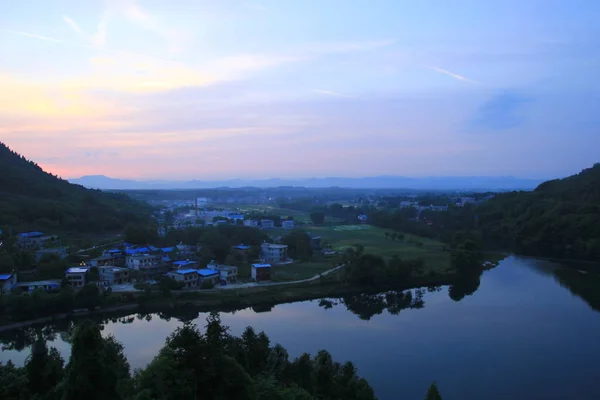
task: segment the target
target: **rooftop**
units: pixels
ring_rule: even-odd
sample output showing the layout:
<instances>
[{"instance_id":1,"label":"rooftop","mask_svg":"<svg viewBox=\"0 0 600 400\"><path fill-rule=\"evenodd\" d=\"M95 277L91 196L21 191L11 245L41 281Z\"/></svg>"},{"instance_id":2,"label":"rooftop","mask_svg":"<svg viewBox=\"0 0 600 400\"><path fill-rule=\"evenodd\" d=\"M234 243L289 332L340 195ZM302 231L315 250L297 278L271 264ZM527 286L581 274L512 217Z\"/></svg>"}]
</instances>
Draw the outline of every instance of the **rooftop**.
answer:
<instances>
[{"instance_id":1,"label":"rooftop","mask_svg":"<svg viewBox=\"0 0 600 400\"><path fill-rule=\"evenodd\" d=\"M270 268L272 267L271 264L252 264L252 267L255 268Z\"/></svg>"},{"instance_id":2,"label":"rooftop","mask_svg":"<svg viewBox=\"0 0 600 400\"><path fill-rule=\"evenodd\" d=\"M264 243L263 245L267 245L272 248L279 249L287 248L288 247L287 245L277 244Z\"/></svg>"},{"instance_id":3,"label":"rooftop","mask_svg":"<svg viewBox=\"0 0 600 400\"><path fill-rule=\"evenodd\" d=\"M66 273L86 273L89 269L90 268L84 267L73 267L68 269L67 269Z\"/></svg>"},{"instance_id":4,"label":"rooftop","mask_svg":"<svg viewBox=\"0 0 600 400\"><path fill-rule=\"evenodd\" d=\"M11 279L12 275L13 274L0 274L0 281L5 280L7 280Z\"/></svg>"},{"instance_id":5,"label":"rooftop","mask_svg":"<svg viewBox=\"0 0 600 400\"><path fill-rule=\"evenodd\" d=\"M44 235L44 233L40 232L25 232L27 233L22 233L18 235L18 236L22 238L26 238L39 237Z\"/></svg>"},{"instance_id":6,"label":"rooftop","mask_svg":"<svg viewBox=\"0 0 600 400\"><path fill-rule=\"evenodd\" d=\"M189 265L193 265L197 263L196 262L187 260L183 261L177 261L173 262L174 265L183 266Z\"/></svg>"},{"instance_id":7,"label":"rooftop","mask_svg":"<svg viewBox=\"0 0 600 400\"><path fill-rule=\"evenodd\" d=\"M180 269L172 272L183 275L192 273L196 273L197 271L194 269Z\"/></svg>"},{"instance_id":8,"label":"rooftop","mask_svg":"<svg viewBox=\"0 0 600 400\"><path fill-rule=\"evenodd\" d=\"M246 250L251 248L251 246L247 245L246 245L239 245L234 247L237 249L244 250Z\"/></svg>"},{"instance_id":9,"label":"rooftop","mask_svg":"<svg viewBox=\"0 0 600 400\"><path fill-rule=\"evenodd\" d=\"M202 276L210 276L218 274L218 272L214 270L210 269L200 269L196 271L198 272L197 273Z\"/></svg>"}]
</instances>

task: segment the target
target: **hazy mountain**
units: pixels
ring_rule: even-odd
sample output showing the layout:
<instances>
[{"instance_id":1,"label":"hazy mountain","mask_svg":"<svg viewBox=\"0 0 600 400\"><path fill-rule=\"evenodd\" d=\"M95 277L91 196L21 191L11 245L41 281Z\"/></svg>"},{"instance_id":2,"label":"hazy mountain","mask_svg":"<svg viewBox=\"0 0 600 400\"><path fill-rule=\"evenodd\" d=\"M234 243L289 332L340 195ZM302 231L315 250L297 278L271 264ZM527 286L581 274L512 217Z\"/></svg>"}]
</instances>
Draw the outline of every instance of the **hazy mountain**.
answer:
<instances>
[{"instance_id":1,"label":"hazy mountain","mask_svg":"<svg viewBox=\"0 0 600 400\"><path fill-rule=\"evenodd\" d=\"M436 177L414 178L395 176L385 176L354 178L330 177L325 178L289 179L239 180L201 181L197 180L187 181L139 181L115 179L100 175L96 176L84 176L78 179L73 179L69 181L89 188L130 190L139 189L200 189L222 187L258 187L263 188L270 187L293 186L319 188L336 187L377 189L375 188L451 190L510 190L521 189L530 190L538 186L543 180L526 179L511 177Z\"/></svg>"}]
</instances>

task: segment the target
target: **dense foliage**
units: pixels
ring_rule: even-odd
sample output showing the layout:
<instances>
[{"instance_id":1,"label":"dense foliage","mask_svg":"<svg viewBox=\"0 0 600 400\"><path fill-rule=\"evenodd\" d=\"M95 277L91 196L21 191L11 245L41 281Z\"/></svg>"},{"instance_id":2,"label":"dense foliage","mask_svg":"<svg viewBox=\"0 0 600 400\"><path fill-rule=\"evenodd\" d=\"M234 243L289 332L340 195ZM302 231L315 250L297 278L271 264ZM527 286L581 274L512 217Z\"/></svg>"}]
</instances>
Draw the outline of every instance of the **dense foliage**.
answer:
<instances>
[{"instance_id":1,"label":"dense foliage","mask_svg":"<svg viewBox=\"0 0 600 400\"><path fill-rule=\"evenodd\" d=\"M87 189L81 186L72 184L55 176L45 172L36 164L19 155L0 142L0 204L0 226L9 231L17 232L28 230L56 232L119 232L131 221L141 221L149 217L150 207L143 203L133 200L126 195Z\"/></svg>"},{"instance_id":2,"label":"dense foliage","mask_svg":"<svg viewBox=\"0 0 600 400\"><path fill-rule=\"evenodd\" d=\"M26 399L64 400L79 399L129 399L133 400L152 399L230 399L307 400L314 399L367 400L375 398L370 385L358 376L356 367L350 362L342 364L333 361L329 352L321 351L314 357L306 353L291 361L287 352L280 344L272 345L265 332L257 333L249 326L240 338L232 336L216 314L211 314L203 334L195 325L187 324L177 329L166 341L165 345L149 365L131 376L129 364L123 353L123 347L111 336L103 338L97 325L88 320L77 327L70 338L72 350L70 359L66 367L55 349L48 350L42 338L35 342L31 355L23 368L15 367L12 363L0 364L0 398L7 400Z\"/></svg>"},{"instance_id":3,"label":"dense foliage","mask_svg":"<svg viewBox=\"0 0 600 400\"><path fill-rule=\"evenodd\" d=\"M564 179L545 182L532 192L515 192L499 195L478 207L476 213L483 242L489 247L512 249L520 254L570 259L600 260L600 163L575 175Z\"/></svg>"}]
</instances>

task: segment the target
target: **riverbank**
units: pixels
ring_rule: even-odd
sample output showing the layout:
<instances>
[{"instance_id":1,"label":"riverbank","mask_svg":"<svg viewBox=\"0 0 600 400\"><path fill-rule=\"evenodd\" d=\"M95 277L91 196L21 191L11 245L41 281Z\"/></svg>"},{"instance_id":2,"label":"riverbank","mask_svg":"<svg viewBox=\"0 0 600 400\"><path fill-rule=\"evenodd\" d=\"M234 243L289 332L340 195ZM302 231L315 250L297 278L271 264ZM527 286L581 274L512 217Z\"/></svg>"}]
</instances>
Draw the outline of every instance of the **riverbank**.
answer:
<instances>
[{"instance_id":1,"label":"riverbank","mask_svg":"<svg viewBox=\"0 0 600 400\"><path fill-rule=\"evenodd\" d=\"M325 277L321 279L314 279L286 285L264 285L228 290L214 290L187 292L183 291L173 292L166 296L153 292L149 294L139 292L132 296L130 303L88 311L84 311L58 314L46 317L0 325L0 332L5 332L37 325L44 325L63 320L74 320L84 318L117 318L135 313L153 313L181 309L187 309L186 313L195 313L215 311L220 312L229 312L252 307L265 309L280 304L313 300L324 298L349 296L364 293L376 293L391 290L399 291L426 287L452 285L456 279L454 272L442 275L431 275L413 278L407 282L393 285L377 286L354 286L339 282L334 277Z\"/></svg>"}]
</instances>

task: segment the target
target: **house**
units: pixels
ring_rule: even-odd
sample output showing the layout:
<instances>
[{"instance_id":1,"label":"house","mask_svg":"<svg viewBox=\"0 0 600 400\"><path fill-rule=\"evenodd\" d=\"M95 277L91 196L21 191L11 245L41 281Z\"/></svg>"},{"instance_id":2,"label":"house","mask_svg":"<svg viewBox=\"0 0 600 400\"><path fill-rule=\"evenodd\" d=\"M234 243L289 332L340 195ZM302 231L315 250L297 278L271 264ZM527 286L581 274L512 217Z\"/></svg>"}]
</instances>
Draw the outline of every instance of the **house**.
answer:
<instances>
[{"instance_id":1,"label":"house","mask_svg":"<svg viewBox=\"0 0 600 400\"><path fill-rule=\"evenodd\" d=\"M126 268L117 267L113 266L103 266L98 268L99 276L101 281L106 282L110 285L121 284L131 281L130 270Z\"/></svg>"},{"instance_id":2,"label":"house","mask_svg":"<svg viewBox=\"0 0 600 400\"><path fill-rule=\"evenodd\" d=\"M272 266L269 264L252 264L251 273L252 280L257 282L262 281L267 281L271 280L271 272Z\"/></svg>"},{"instance_id":3,"label":"house","mask_svg":"<svg viewBox=\"0 0 600 400\"><path fill-rule=\"evenodd\" d=\"M236 283L238 274L238 269L236 266L232 266L216 264L213 260L207 265L207 269L215 270L215 271L219 272L219 280L228 283Z\"/></svg>"},{"instance_id":4,"label":"house","mask_svg":"<svg viewBox=\"0 0 600 400\"><path fill-rule=\"evenodd\" d=\"M74 267L68 269L65 273L65 277L68 281L71 286L76 287L80 287L84 286L87 280L86 278L89 267Z\"/></svg>"},{"instance_id":5,"label":"house","mask_svg":"<svg viewBox=\"0 0 600 400\"><path fill-rule=\"evenodd\" d=\"M430 208L433 211L437 212L441 212L448 211L448 206L437 206L431 205Z\"/></svg>"},{"instance_id":6,"label":"house","mask_svg":"<svg viewBox=\"0 0 600 400\"><path fill-rule=\"evenodd\" d=\"M90 260L89 263L90 266L95 267L112 266L123 265L124 260L122 257L109 254L107 254Z\"/></svg>"},{"instance_id":7,"label":"house","mask_svg":"<svg viewBox=\"0 0 600 400\"><path fill-rule=\"evenodd\" d=\"M55 236L47 236L40 232L28 232L26 233L22 233L17 236L17 243L20 248L26 250L40 248L46 244L53 241L59 239Z\"/></svg>"},{"instance_id":8,"label":"house","mask_svg":"<svg viewBox=\"0 0 600 400\"><path fill-rule=\"evenodd\" d=\"M293 230L295 227L295 221L293 220L286 220L282 221L282 228L286 230Z\"/></svg>"},{"instance_id":9,"label":"house","mask_svg":"<svg viewBox=\"0 0 600 400\"><path fill-rule=\"evenodd\" d=\"M311 245L313 249L314 250L318 251L321 249L322 245L322 237L320 236L311 236Z\"/></svg>"},{"instance_id":10,"label":"house","mask_svg":"<svg viewBox=\"0 0 600 400\"><path fill-rule=\"evenodd\" d=\"M260 222L260 227L263 229L271 229L275 227L274 221L270 219L261 219Z\"/></svg>"},{"instance_id":11,"label":"house","mask_svg":"<svg viewBox=\"0 0 600 400\"><path fill-rule=\"evenodd\" d=\"M227 215L227 218L232 219L234 223L238 221L239 220L244 221L245 217L243 214L232 213Z\"/></svg>"},{"instance_id":12,"label":"house","mask_svg":"<svg viewBox=\"0 0 600 400\"><path fill-rule=\"evenodd\" d=\"M46 291L55 290L59 290L61 286L61 282L58 280L42 280L44 281L22 282L18 283L13 287L17 290L30 293L36 290L40 289Z\"/></svg>"},{"instance_id":13,"label":"house","mask_svg":"<svg viewBox=\"0 0 600 400\"><path fill-rule=\"evenodd\" d=\"M359 214L361 215L358 215L358 221L361 223L365 223L369 220L368 219L367 215L363 214Z\"/></svg>"},{"instance_id":14,"label":"house","mask_svg":"<svg viewBox=\"0 0 600 400\"><path fill-rule=\"evenodd\" d=\"M286 261L288 257L287 255L288 245L277 244L263 243L261 246L261 257L264 261L277 263Z\"/></svg>"},{"instance_id":15,"label":"house","mask_svg":"<svg viewBox=\"0 0 600 400\"><path fill-rule=\"evenodd\" d=\"M219 279L219 272L211 269L199 269L197 270L198 276L198 282L199 286L202 286L205 282L210 281L213 285L216 284Z\"/></svg>"},{"instance_id":16,"label":"house","mask_svg":"<svg viewBox=\"0 0 600 400\"><path fill-rule=\"evenodd\" d=\"M184 261L174 261L172 265L174 270L187 269L194 269L198 267L198 263L195 261L186 260Z\"/></svg>"},{"instance_id":17,"label":"house","mask_svg":"<svg viewBox=\"0 0 600 400\"><path fill-rule=\"evenodd\" d=\"M8 274L0 274L0 293L3 293L10 292L17 283L17 274L15 273L12 273Z\"/></svg>"},{"instance_id":18,"label":"house","mask_svg":"<svg viewBox=\"0 0 600 400\"><path fill-rule=\"evenodd\" d=\"M127 268L139 271L142 279L151 279L166 272L166 266L163 260L163 254L134 254L126 257L126 266Z\"/></svg>"},{"instance_id":19,"label":"house","mask_svg":"<svg viewBox=\"0 0 600 400\"><path fill-rule=\"evenodd\" d=\"M256 220L244 220L244 226L252 227L257 228L259 226L259 222Z\"/></svg>"},{"instance_id":20,"label":"house","mask_svg":"<svg viewBox=\"0 0 600 400\"><path fill-rule=\"evenodd\" d=\"M50 255L55 255L62 259L66 258L67 254L67 249L65 248L49 248L47 249L40 249L36 251L36 263L39 263L45 256Z\"/></svg>"},{"instance_id":21,"label":"house","mask_svg":"<svg viewBox=\"0 0 600 400\"><path fill-rule=\"evenodd\" d=\"M183 288L194 288L198 287L199 283L198 274L197 270L193 269L179 269L181 270L171 271L167 275L171 278L178 282L183 283Z\"/></svg>"}]
</instances>

